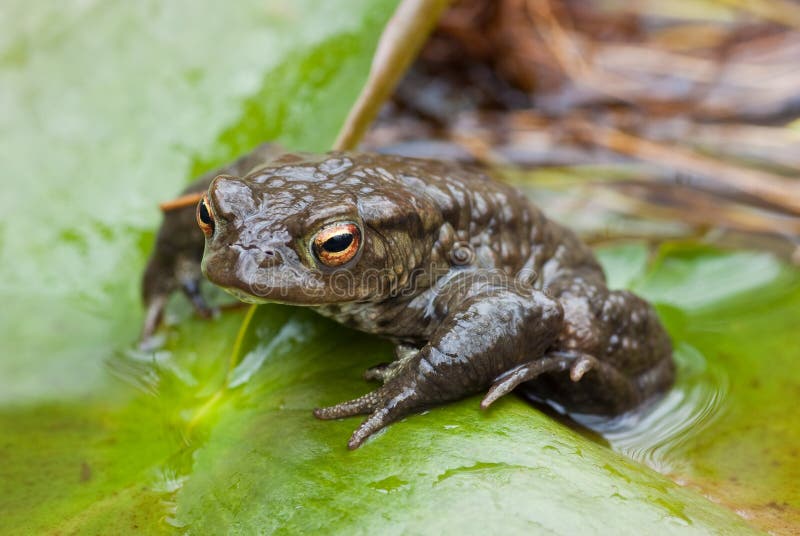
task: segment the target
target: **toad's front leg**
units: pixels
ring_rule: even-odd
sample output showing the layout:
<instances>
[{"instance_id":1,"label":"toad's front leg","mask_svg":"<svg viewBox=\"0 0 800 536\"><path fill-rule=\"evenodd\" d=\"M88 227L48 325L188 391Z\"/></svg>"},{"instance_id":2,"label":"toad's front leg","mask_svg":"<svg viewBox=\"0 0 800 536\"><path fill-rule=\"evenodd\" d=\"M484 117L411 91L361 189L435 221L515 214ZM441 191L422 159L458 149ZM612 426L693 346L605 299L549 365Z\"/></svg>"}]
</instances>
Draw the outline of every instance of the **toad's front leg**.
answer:
<instances>
[{"instance_id":1,"label":"toad's front leg","mask_svg":"<svg viewBox=\"0 0 800 536\"><path fill-rule=\"evenodd\" d=\"M456 400L485 390L503 373L520 364L542 355L555 339L561 327L563 314L560 304L539 291L505 285L480 288L479 292L470 294L452 310L435 332L431 340L392 374L380 388L359 398L333 406L315 410L315 415L322 419L334 419L362 414L370 415L354 433L348 443L349 449L357 448L371 435L393 422L422 409L445 402Z\"/></svg>"}]
</instances>

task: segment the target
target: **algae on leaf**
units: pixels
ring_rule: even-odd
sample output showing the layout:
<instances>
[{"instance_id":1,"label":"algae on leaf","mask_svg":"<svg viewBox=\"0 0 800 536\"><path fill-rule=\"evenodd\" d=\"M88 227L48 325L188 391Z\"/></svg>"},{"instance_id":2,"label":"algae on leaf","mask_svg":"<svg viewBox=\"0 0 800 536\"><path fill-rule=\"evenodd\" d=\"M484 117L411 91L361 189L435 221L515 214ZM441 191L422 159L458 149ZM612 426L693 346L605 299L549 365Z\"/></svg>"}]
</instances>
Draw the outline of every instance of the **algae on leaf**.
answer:
<instances>
[{"instance_id":1,"label":"algae on leaf","mask_svg":"<svg viewBox=\"0 0 800 536\"><path fill-rule=\"evenodd\" d=\"M226 360L239 320L234 314L211 324L197 324L203 345L196 355L186 350L179 364L168 352L125 357L137 336L142 314L138 290L140 274L160 218L157 203L173 197L194 175L270 138L289 146L319 151L329 147L366 77L377 38L396 5L396 0L193 2L102 2L36 3L10 0L0 10L4 31L0 39L0 159L4 184L0 204L4 217L0 247L0 298L7 308L0 319L0 525L0 531L116 532L133 527L170 528L160 520L171 516L162 502L184 477L168 465L190 460L184 421L208 387L221 381L219 365Z\"/></svg>"}]
</instances>

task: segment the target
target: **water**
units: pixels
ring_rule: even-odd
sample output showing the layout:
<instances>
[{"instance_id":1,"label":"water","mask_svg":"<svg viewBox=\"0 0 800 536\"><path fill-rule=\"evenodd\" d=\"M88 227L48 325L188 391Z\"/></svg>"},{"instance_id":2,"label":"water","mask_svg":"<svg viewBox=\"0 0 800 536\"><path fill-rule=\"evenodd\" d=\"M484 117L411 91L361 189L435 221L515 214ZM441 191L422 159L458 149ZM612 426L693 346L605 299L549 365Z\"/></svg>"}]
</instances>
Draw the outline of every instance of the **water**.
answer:
<instances>
[{"instance_id":1,"label":"water","mask_svg":"<svg viewBox=\"0 0 800 536\"><path fill-rule=\"evenodd\" d=\"M588 415L572 415L573 419L603 436L614 449L665 474L686 471L688 462L685 457L686 448L694 439L703 435L724 412L729 389L728 377L724 368L711 362L697 349L686 343L680 343L676 349L675 358L678 369L676 385L664 396L645 407L610 420Z\"/></svg>"}]
</instances>

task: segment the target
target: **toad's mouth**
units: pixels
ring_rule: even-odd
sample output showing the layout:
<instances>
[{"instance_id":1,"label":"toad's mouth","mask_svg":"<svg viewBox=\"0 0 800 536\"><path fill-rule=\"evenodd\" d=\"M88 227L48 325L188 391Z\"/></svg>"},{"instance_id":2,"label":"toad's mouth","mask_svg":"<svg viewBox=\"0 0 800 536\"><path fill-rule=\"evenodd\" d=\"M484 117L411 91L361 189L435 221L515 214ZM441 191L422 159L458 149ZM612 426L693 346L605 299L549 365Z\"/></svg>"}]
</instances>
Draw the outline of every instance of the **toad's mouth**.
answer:
<instances>
[{"instance_id":1,"label":"toad's mouth","mask_svg":"<svg viewBox=\"0 0 800 536\"><path fill-rule=\"evenodd\" d=\"M341 301L335 296L331 297L325 291L325 287L317 281L310 277L293 277L285 272L273 273L266 271L258 271L250 282L236 278L226 278L214 273L207 273L206 276L211 282L244 303L257 304L274 303L297 306L315 306L327 304L333 301Z\"/></svg>"},{"instance_id":2,"label":"toad's mouth","mask_svg":"<svg viewBox=\"0 0 800 536\"><path fill-rule=\"evenodd\" d=\"M267 303L267 301L256 297L235 287L222 287L224 291L233 296L240 301L251 304L260 304Z\"/></svg>"},{"instance_id":3,"label":"toad's mouth","mask_svg":"<svg viewBox=\"0 0 800 536\"><path fill-rule=\"evenodd\" d=\"M273 303L297 306L312 306L321 305L327 303L322 295L318 292L313 292L311 287L305 288L294 285L291 287L271 286L264 288L254 288L250 287L246 289L239 286L220 285L216 283L219 286L226 292L242 302L253 304L260 304Z\"/></svg>"}]
</instances>

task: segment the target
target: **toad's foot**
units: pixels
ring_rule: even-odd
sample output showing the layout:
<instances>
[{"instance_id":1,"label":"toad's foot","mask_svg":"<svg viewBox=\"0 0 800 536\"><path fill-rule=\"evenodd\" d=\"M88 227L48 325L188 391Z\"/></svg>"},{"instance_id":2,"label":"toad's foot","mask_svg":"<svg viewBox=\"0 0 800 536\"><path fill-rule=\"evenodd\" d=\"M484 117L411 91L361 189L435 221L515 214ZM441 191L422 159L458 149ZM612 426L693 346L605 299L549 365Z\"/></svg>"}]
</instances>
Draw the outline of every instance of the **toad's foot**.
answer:
<instances>
[{"instance_id":1,"label":"toad's foot","mask_svg":"<svg viewBox=\"0 0 800 536\"><path fill-rule=\"evenodd\" d=\"M395 347L395 360L388 363L382 363L375 366L371 367L364 372L363 376L366 381L378 381L385 383L395 376L420 350L412 345L401 344Z\"/></svg>"},{"instance_id":2,"label":"toad's foot","mask_svg":"<svg viewBox=\"0 0 800 536\"><path fill-rule=\"evenodd\" d=\"M328 407L315 409L314 414L317 418L329 420L366 414L370 415L355 431L348 442L348 448L352 450L358 447L370 436L390 424L427 405L420 392L409 386L402 386L403 382L397 381L390 381L382 387L359 398Z\"/></svg>"},{"instance_id":3,"label":"toad's foot","mask_svg":"<svg viewBox=\"0 0 800 536\"><path fill-rule=\"evenodd\" d=\"M572 381L577 381L597 362L594 357L584 354L560 352L551 352L542 357L520 365L502 374L495 382L488 391L481 403L481 408L485 409L498 399L510 393L520 384L534 379L542 374L570 369Z\"/></svg>"}]
</instances>

